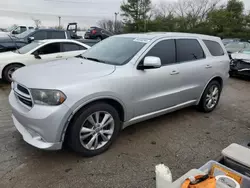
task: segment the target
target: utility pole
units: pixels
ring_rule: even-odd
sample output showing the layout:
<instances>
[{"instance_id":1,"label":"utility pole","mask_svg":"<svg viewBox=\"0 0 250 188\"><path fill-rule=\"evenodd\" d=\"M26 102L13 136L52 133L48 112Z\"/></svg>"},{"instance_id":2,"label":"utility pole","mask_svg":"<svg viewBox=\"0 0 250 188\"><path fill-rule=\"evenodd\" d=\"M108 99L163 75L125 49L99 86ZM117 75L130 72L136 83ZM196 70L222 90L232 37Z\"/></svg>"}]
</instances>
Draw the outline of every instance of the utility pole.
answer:
<instances>
[{"instance_id":1,"label":"utility pole","mask_svg":"<svg viewBox=\"0 0 250 188\"><path fill-rule=\"evenodd\" d=\"M117 15L120 13L118 12L113 13L115 14L115 18L114 29L115 34L117 31L116 32L117 28Z\"/></svg>"},{"instance_id":2,"label":"utility pole","mask_svg":"<svg viewBox=\"0 0 250 188\"><path fill-rule=\"evenodd\" d=\"M59 20L59 29L61 26L61 16L58 16Z\"/></svg>"}]
</instances>

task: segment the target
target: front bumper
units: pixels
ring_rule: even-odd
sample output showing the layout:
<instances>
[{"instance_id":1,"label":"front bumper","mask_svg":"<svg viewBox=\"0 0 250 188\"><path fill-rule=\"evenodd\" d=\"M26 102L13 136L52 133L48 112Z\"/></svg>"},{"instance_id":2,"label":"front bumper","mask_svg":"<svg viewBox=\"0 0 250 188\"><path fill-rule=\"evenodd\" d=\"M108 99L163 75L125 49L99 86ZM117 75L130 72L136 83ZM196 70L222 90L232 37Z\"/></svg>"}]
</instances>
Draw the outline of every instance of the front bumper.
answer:
<instances>
[{"instance_id":1,"label":"front bumper","mask_svg":"<svg viewBox=\"0 0 250 188\"><path fill-rule=\"evenodd\" d=\"M62 135L64 134L65 128L66 122L67 124L68 113L71 114L70 110L67 106L63 104L58 106L52 106L34 105L32 109L28 109L24 107L16 97L12 90L9 96L9 102L11 106L13 115L12 116L14 124L17 129L21 134L26 142L33 146L41 149L52 150L57 150L62 148L62 142L63 144Z\"/></svg>"},{"instance_id":2,"label":"front bumper","mask_svg":"<svg viewBox=\"0 0 250 188\"><path fill-rule=\"evenodd\" d=\"M3 72L4 66L0 64L0 79L2 79Z\"/></svg>"},{"instance_id":3,"label":"front bumper","mask_svg":"<svg viewBox=\"0 0 250 188\"><path fill-rule=\"evenodd\" d=\"M232 60L230 64L230 74L233 75L237 75L250 76L250 63L246 62L243 61L245 60Z\"/></svg>"},{"instance_id":4,"label":"front bumper","mask_svg":"<svg viewBox=\"0 0 250 188\"><path fill-rule=\"evenodd\" d=\"M40 149L51 150L58 150L62 148L62 142L52 143L47 142L42 139L41 136L37 135L33 135L16 119L14 115L12 115L13 121L16 128L20 133L25 141L29 144L35 147Z\"/></svg>"}]
</instances>

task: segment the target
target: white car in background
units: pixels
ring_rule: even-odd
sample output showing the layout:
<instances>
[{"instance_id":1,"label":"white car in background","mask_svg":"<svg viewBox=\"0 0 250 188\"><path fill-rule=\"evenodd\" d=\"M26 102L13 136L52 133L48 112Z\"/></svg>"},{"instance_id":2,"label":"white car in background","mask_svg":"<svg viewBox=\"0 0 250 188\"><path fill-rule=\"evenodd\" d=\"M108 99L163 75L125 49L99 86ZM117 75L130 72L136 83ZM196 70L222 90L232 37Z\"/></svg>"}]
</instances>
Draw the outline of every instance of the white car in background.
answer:
<instances>
[{"instance_id":1,"label":"white car in background","mask_svg":"<svg viewBox=\"0 0 250 188\"><path fill-rule=\"evenodd\" d=\"M8 37L8 35L13 35L20 34L30 29L34 29L34 27L32 26L18 25L20 26L13 26L7 29L6 32L2 31L0 31L0 37Z\"/></svg>"},{"instance_id":2,"label":"white car in background","mask_svg":"<svg viewBox=\"0 0 250 188\"><path fill-rule=\"evenodd\" d=\"M51 40L35 41L17 50L13 51L0 53L0 78L8 82L12 82L12 75L14 71L21 67L31 65L48 62L50 61L68 58L78 56L87 50L90 46L74 40L62 39L54 39L56 40Z\"/></svg>"}]
</instances>

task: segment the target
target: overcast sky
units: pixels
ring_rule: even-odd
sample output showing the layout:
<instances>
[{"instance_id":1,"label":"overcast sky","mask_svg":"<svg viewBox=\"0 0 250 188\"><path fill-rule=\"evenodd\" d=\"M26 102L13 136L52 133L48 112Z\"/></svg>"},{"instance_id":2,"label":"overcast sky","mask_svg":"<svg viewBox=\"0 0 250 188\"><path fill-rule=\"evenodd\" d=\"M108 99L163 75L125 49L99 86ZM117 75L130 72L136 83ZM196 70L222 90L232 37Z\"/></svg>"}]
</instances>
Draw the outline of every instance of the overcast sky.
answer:
<instances>
[{"instance_id":1,"label":"overcast sky","mask_svg":"<svg viewBox=\"0 0 250 188\"><path fill-rule=\"evenodd\" d=\"M62 16L62 23L65 27L69 22L77 22L80 27L87 27L91 26L96 25L98 20L105 18L114 19L114 12L119 12L122 0L0 0L0 27L7 27L13 24L24 24L33 25L34 23L31 19L41 19L43 26L54 26L58 24L58 16ZM250 0L242 0L245 4L246 9L250 10ZM162 1L176 1L174 0L152 0L153 3L158 3Z\"/></svg>"}]
</instances>

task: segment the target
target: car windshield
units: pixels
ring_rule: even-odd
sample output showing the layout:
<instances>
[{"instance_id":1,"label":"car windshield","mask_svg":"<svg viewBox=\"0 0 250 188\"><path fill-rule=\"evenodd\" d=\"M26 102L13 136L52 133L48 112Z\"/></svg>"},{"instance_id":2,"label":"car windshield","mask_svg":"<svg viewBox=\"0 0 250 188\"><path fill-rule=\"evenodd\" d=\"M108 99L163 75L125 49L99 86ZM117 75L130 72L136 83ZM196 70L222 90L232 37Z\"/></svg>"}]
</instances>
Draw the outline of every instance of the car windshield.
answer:
<instances>
[{"instance_id":1,"label":"car windshield","mask_svg":"<svg viewBox=\"0 0 250 188\"><path fill-rule=\"evenodd\" d=\"M34 31L36 30L33 29L29 29L31 30L26 30L26 31L20 34L16 35L15 36L15 37L20 38L24 38Z\"/></svg>"},{"instance_id":2,"label":"car windshield","mask_svg":"<svg viewBox=\"0 0 250 188\"><path fill-rule=\"evenodd\" d=\"M13 30L17 28L17 26L15 25L12 26L6 29L7 32L11 32Z\"/></svg>"},{"instance_id":3,"label":"car windshield","mask_svg":"<svg viewBox=\"0 0 250 188\"><path fill-rule=\"evenodd\" d=\"M228 48L244 48L245 44L240 42L241 43L230 43L225 46Z\"/></svg>"},{"instance_id":4,"label":"car windshield","mask_svg":"<svg viewBox=\"0 0 250 188\"><path fill-rule=\"evenodd\" d=\"M31 43L27 45L26 45L23 47L15 51L16 53L25 54L32 50L33 49L41 45L43 43L36 41Z\"/></svg>"},{"instance_id":5,"label":"car windshield","mask_svg":"<svg viewBox=\"0 0 250 188\"><path fill-rule=\"evenodd\" d=\"M244 54L250 54L250 48L246 48L240 51L240 52Z\"/></svg>"},{"instance_id":6,"label":"car windshield","mask_svg":"<svg viewBox=\"0 0 250 188\"><path fill-rule=\"evenodd\" d=\"M104 63L115 65L122 65L128 63L139 50L146 44L147 40L142 40L133 38L123 37L111 37L95 45L84 53L82 56L84 58Z\"/></svg>"}]
</instances>

